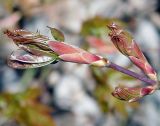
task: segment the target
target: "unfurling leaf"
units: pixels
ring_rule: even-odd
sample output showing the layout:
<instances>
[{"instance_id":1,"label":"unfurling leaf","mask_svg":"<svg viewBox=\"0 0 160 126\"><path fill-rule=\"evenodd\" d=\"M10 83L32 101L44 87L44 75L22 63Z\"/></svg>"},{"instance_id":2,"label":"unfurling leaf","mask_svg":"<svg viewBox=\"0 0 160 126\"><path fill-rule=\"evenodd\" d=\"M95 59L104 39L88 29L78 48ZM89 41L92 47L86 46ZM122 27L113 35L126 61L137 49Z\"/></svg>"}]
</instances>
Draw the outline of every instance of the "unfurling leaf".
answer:
<instances>
[{"instance_id":1,"label":"unfurling leaf","mask_svg":"<svg viewBox=\"0 0 160 126\"><path fill-rule=\"evenodd\" d=\"M24 69L29 68L34 68L43 66L48 64L52 62L53 61L57 61L57 58L62 60L64 61L77 63L86 64L97 66L105 66L109 64L109 61L106 59L102 58L102 57L91 53L77 47L72 46L58 41L52 41L50 40L46 37L38 33L34 33L24 30L16 30L12 32L8 30L4 32L6 34L13 40L18 47L27 52L31 54L26 55L18 54L19 57L16 56L16 57L12 55L8 62L9 65L14 68L21 68L21 70L24 66ZM39 62L40 60L44 60L43 57L51 57L52 59L45 62ZM61 32L60 34L57 30L55 36L62 38ZM51 28L53 31L51 32L54 32L55 28L54 30ZM34 60L38 60L37 62ZM57 39L60 40L59 38Z\"/></svg>"},{"instance_id":2,"label":"unfurling leaf","mask_svg":"<svg viewBox=\"0 0 160 126\"><path fill-rule=\"evenodd\" d=\"M70 62L85 64L88 64L96 66L104 66L108 65L109 61L99 56L86 51L77 47L66 44L66 43L53 41L49 41L48 44L53 51L59 55L59 58L63 60L63 61Z\"/></svg>"},{"instance_id":3,"label":"unfurling leaf","mask_svg":"<svg viewBox=\"0 0 160 126\"><path fill-rule=\"evenodd\" d=\"M138 87L134 88L130 87L116 87L114 91L113 93L112 91L112 95L117 98L121 100L124 100L129 102L133 102L138 100L146 95L148 95L154 92L155 91L155 87L153 86L147 86L145 87Z\"/></svg>"},{"instance_id":4,"label":"unfurling leaf","mask_svg":"<svg viewBox=\"0 0 160 126\"><path fill-rule=\"evenodd\" d=\"M51 31L51 33L54 39L61 42L64 42L65 38L64 39L64 34L59 30L58 29L47 26Z\"/></svg>"},{"instance_id":5,"label":"unfurling leaf","mask_svg":"<svg viewBox=\"0 0 160 126\"><path fill-rule=\"evenodd\" d=\"M4 34L7 34L9 38L10 38L14 41L16 45L23 44L38 43L40 43L44 45L47 45L47 40L48 42L49 38L43 35L40 35L37 31L37 33L30 32L26 30L18 29L19 30L14 30L13 32L8 30L4 31Z\"/></svg>"},{"instance_id":6,"label":"unfurling leaf","mask_svg":"<svg viewBox=\"0 0 160 126\"><path fill-rule=\"evenodd\" d=\"M8 35L14 42L21 50L16 51L12 53L8 60L8 65L14 68L22 69L33 68L41 67L47 65L51 63L56 63L58 58L56 54L50 49L47 43L49 41L48 37L41 35L37 32L38 33L33 33L25 30L21 30L22 29L18 30L14 30L13 32L8 30L7 29L4 33ZM22 51L23 50L25 51Z\"/></svg>"},{"instance_id":7,"label":"unfurling leaf","mask_svg":"<svg viewBox=\"0 0 160 126\"><path fill-rule=\"evenodd\" d=\"M147 73L147 74L151 79L156 80L157 80L156 72L151 65L147 62L145 62L142 60L132 56L129 56L130 60L141 69L145 72L143 73Z\"/></svg>"},{"instance_id":8,"label":"unfurling leaf","mask_svg":"<svg viewBox=\"0 0 160 126\"><path fill-rule=\"evenodd\" d=\"M126 31L125 31L119 26L114 23L110 24L112 25L108 25L108 28L112 31L110 31L109 35L113 43L118 50L123 54L127 56L132 56L143 59L144 60L146 60L143 54L136 43L131 35Z\"/></svg>"},{"instance_id":9,"label":"unfurling leaf","mask_svg":"<svg viewBox=\"0 0 160 126\"><path fill-rule=\"evenodd\" d=\"M8 65L13 68L20 69L36 68L40 67L45 66L52 63L56 63L59 62L55 59L53 59L49 61L41 63L31 63L33 64L29 63L21 62L14 60L12 60L8 59Z\"/></svg>"},{"instance_id":10,"label":"unfurling leaf","mask_svg":"<svg viewBox=\"0 0 160 126\"><path fill-rule=\"evenodd\" d=\"M10 59L11 60L13 60L26 63L42 63L52 60L52 57L46 56L38 56L30 54L22 50L19 50L15 51L11 54Z\"/></svg>"},{"instance_id":11,"label":"unfurling leaf","mask_svg":"<svg viewBox=\"0 0 160 126\"><path fill-rule=\"evenodd\" d=\"M13 68L22 69L31 68L35 68L47 65L54 62L55 63L56 63L58 58L57 56L53 57L52 55L52 57L46 56L39 56L33 55L22 50L18 50L14 52L13 52L9 58L8 61L8 65Z\"/></svg>"},{"instance_id":12,"label":"unfurling leaf","mask_svg":"<svg viewBox=\"0 0 160 126\"><path fill-rule=\"evenodd\" d=\"M53 54L54 56L54 52L49 48L47 43L49 40L49 38L45 36L41 35L38 33L34 33L24 30L18 29L20 30L14 30L13 32L8 30L7 29L4 33L8 35L9 39L10 37L18 47L28 52L38 56L45 55L51 55Z\"/></svg>"},{"instance_id":13,"label":"unfurling leaf","mask_svg":"<svg viewBox=\"0 0 160 126\"><path fill-rule=\"evenodd\" d=\"M115 46L121 53L125 55L137 66L150 78L154 80L157 80L157 76L155 71L152 67L148 62L146 58L145 57L137 44L131 35L126 31L125 31L120 27L114 23L110 24L112 25L108 25L108 28L112 31L110 31L109 35L112 41Z\"/></svg>"}]
</instances>

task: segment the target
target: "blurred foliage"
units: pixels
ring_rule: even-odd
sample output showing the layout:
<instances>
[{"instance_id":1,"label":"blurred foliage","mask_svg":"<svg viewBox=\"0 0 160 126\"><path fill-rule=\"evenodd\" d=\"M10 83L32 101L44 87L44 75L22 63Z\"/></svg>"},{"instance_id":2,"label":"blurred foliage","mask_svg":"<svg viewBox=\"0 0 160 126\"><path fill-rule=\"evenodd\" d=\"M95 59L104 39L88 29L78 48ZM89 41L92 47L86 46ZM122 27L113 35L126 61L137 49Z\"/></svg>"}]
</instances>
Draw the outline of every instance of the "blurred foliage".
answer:
<instances>
[{"instance_id":1,"label":"blurred foliage","mask_svg":"<svg viewBox=\"0 0 160 126\"><path fill-rule=\"evenodd\" d=\"M127 25L123 22L115 18L105 18L97 16L97 17L92 18L84 22L82 26L81 33L84 37L85 36L92 35L98 37L106 36L109 31L109 28L108 30L107 25L113 22L115 22L117 25L125 27L123 26L125 26Z\"/></svg>"},{"instance_id":2,"label":"blurred foliage","mask_svg":"<svg viewBox=\"0 0 160 126\"><path fill-rule=\"evenodd\" d=\"M118 84L125 84L129 82L137 83L135 79L133 78L116 71L108 69L101 69L94 67L90 67L90 70L94 79L95 79L96 83L97 84L93 94L98 102L99 106L100 104L101 109L104 113L108 113L116 114L116 112L120 113L121 115L121 117L123 117L127 118L130 113L129 114L128 110L132 110L131 111L138 107L138 103L134 103L122 102L118 100L111 95L111 93ZM92 36L94 36L98 38L98 39L103 41L105 35L105 39L107 39L107 37L106 37L109 30L107 29L107 25L112 24L110 23L115 22L121 26L125 26L127 25L123 22L117 19L103 18L99 17L95 17L93 18L88 20L83 23L83 26L81 32L82 35L85 39L87 43L87 37ZM84 48L89 50L90 48L94 48L84 42ZM98 42L99 41L95 42L98 43ZM108 44L107 42L106 45ZM95 52L98 53L100 52Z\"/></svg>"},{"instance_id":3,"label":"blurred foliage","mask_svg":"<svg viewBox=\"0 0 160 126\"><path fill-rule=\"evenodd\" d=\"M52 109L41 103L39 99L40 99L40 97L42 90L38 88L30 88L26 90L27 91L16 93L11 93L5 92L0 94L0 116L8 118L9 120L13 120L16 121L17 124L21 126L55 126L55 124L51 116Z\"/></svg>"},{"instance_id":4,"label":"blurred foliage","mask_svg":"<svg viewBox=\"0 0 160 126\"><path fill-rule=\"evenodd\" d=\"M0 4L3 5L4 8L8 11L12 11L13 6L14 4L14 0L0 0Z\"/></svg>"},{"instance_id":5,"label":"blurred foliage","mask_svg":"<svg viewBox=\"0 0 160 126\"><path fill-rule=\"evenodd\" d=\"M50 5L50 4L58 2L58 0L0 0L0 4L4 7L7 12L11 12L15 9L16 11L17 7L25 14L29 14L31 10L31 13L34 12L33 9L37 8L41 7L40 8L46 5ZM1 13L0 15L1 17Z\"/></svg>"}]
</instances>

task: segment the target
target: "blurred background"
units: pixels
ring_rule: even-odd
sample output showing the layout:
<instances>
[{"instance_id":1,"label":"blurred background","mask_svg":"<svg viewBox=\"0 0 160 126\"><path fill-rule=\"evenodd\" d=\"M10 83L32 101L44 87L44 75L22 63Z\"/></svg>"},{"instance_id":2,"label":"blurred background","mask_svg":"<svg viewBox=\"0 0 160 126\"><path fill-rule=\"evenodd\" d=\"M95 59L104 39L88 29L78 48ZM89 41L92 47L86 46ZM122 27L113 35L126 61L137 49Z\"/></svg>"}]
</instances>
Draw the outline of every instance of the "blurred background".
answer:
<instances>
[{"instance_id":1,"label":"blurred background","mask_svg":"<svg viewBox=\"0 0 160 126\"><path fill-rule=\"evenodd\" d=\"M115 63L122 66L135 71L140 72L136 67L132 65L128 59L120 54L113 46L108 37L108 31L106 27L108 23L113 21L118 23L131 32L137 42L141 48L148 60L159 74L160 72L160 0L0 0L0 126L160 126L160 91L155 93L142 99L138 102L130 103L118 100L111 95L111 93L117 85L135 85L138 81L121 73L105 68L106 69L90 67L86 65L80 65L72 63L66 63L60 62L56 64L51 64L41 68L22 70L13 69L7 66L6 60L12 51L17 49L16 45L2 32L6 29L25 29L33 32L40 31L40 33L53 38L49 30L46 26L54 27L59 29L64 33L66 43L72 44L78 46L96 54L98 54L108 58ZM97 43L101 43L99 47Z\"/></svg>"}]
</instances>

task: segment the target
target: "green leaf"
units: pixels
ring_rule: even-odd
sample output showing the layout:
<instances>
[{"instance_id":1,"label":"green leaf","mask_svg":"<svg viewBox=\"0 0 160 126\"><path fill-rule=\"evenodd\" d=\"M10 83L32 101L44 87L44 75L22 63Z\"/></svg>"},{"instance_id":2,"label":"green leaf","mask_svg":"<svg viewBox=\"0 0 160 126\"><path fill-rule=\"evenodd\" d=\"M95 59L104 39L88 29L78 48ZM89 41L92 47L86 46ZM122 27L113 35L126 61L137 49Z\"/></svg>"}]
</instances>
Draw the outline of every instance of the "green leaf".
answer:
<instances>
[{"instance_id":1,"label":"green leaf","mask_svg":"<svg viewBox=\"0 0 160 126\"><path fill-rule=\"evenodd\" d=\"M65 38L64 39L64 34L59 30L58 29L47 26L51 31L51 33L55 40L59 41L64 42Z\"/></svg>"}]
</instances>

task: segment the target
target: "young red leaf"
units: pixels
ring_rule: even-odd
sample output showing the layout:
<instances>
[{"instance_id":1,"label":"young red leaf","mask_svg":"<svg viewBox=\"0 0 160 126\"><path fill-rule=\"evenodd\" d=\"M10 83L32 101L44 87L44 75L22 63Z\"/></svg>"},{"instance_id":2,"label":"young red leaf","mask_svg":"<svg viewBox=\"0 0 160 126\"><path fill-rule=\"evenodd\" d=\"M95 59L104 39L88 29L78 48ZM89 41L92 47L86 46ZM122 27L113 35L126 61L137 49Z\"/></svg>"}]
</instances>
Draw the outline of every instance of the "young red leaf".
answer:
<instances>
[{"instance_id":1,"label":"young red leaf","mask_svg":"<svg viewBox=\"0 0 160 126\"><path fill-rule=\"evenodd\" d=\"M48 44L51 49L59 55L68 54L77 53L84 52L84 50L76 47L74 46L72 46L62 42L61 43L56 41L49 41Z\"/></svg>"},{"instance_id":2,"label":"young red leaf","mask_svg":"<svg viewBox=\"0 0 160 126\"><path fill-rule=\"evenodd\" d=\"M139 87L135 88L127 87L116 87L114 91L113 93L112 91L112 95L117 98L121 100L124 100L129 102L133 102L138 100L143 97L152 93L155 91L155 87L153 86L148 86L144 87Z\"/></svg>"},{"instance_id":3,"label":"young red leaf","mask_svg":"<svg viewBox=\"0 0 160 126\"><path fill-rule=\"evenodd\" d=\"M137 66L150 78L156 80L157 80L157 76L155 71L152 67L148 62L146 58L145 57L137 44L133 38L128 32L123 30L122 28L118 26L114 23L113 23L107 27L112 31L109 34L110 37L112 41L115 46L121 53L125 55Z\"/></svg>"},{"instance_id":4,"label":"young red leaf","mask_svg":"<svg viewBox=\"0 0 160 126\"><path fill-rule=\"evenodd\" d=\"M130 60L141 69L145 72L143 73L147 73L147 74L151 79L156 80L157 80L157 76L155 71L148 62L145 62L142 60L132 56L129 56Z\"/></svg>"},{"instance_id":5,"label":"young red leaf","mask_svg":"<svg viewBox=\"0 0 160 126\"><path fill-rule=\"evenodd\" d=\"M61 43L59 42L53 41L49 41L48 44L53 51L59 55L59 58L65 61L70 62L85 64L89 64L93 65L102 66L108 65L109 61L103 60L105 59L97 55L91 53L84 50L67 44L62 42Z\"/></svg>"}]
</instances>

